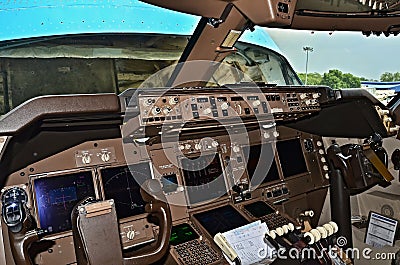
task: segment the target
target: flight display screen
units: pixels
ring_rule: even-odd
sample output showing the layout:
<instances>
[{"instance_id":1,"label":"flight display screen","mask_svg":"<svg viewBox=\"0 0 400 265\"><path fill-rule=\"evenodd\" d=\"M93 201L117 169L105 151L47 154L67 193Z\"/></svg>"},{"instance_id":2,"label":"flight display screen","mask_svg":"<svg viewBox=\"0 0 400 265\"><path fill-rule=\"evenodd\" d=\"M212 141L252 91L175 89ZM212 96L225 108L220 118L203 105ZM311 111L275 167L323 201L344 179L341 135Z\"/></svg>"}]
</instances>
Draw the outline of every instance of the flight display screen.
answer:
<instances>
[{"instance_id":1,"label":"flight display screen","mask_svg":"<svg viewBox=\"0 0 400 265\"><path fill-rule=\"evenodd\" d=\"M259 218L264 216L275 212L275 210L273 209L263 201L259 201L249 204L243 206L245 210L247 210L250 214L256 218Z\"/></svg>"},{"instance_id":2,"label":"flight display screen","mask_svg":"<svg viewBox=\"0 0 400 265\"><path fill-rule=\"evenodd\" d=\"M188 224L187 223L183 223L172 227L171 231L170 242L171 245L174 246L193 240L199 238L199 236L192 227Z\"/></svg>"},{"instance_id":3,"label":"flight display screen","mask_svg":"<svg viewBox=\"0 0 400 265\"><path fill-rule=\"evenodd\" d=\"M117 216L119 219L144 213L145 203L140 193L140 184L143 184L147 179L151 179L152 174L151 173L150 164L147 162L125 166L100 169L104 191L105 199L113 199L115 203Z\"/></svg>"},{"instance_id":4,"label":"flight display screen","mask_svg":"<svg viewBox=\"0 0 400 265\"><path fill-rule=\"evenodd\" d=\"M301 145L300 139L296 138L297 139L293 139L282 141L278 141L276 144L279 157L282 169L283 174L285 178L304 173L307 173L308 171L303 152Z\"/></svg>"},{"instance_id":5,"label":"flight display screen","mask_svg":"<svg viewBox=\"0 0 400 265\"><path fill-rule=\"evenodd\" d=\"M248 224L248 221L234 208L230 204L225 206L196 214L194 214L194 218L198 220L200 224L204 227L213 238L218 232L223 233L241 226Z\"/></svg>"},{"instance_id":6,"label":"flight display screen","mask_svg":"<svg viewBox=\"0 0 400 265\"><path fill-rule=\"evenodd\" d=\"M93 184L92 172L88 171L81 172L52 177L46 177L34 179L33 183L40 227L48 233L57 233L66 231L72 229L71 220L71 213L75 205L80 201L88 197L95 197L94 182Z\"/></svg>"},{"instance_id":7,"label":"flight display screen","mask_svg":"<svg viewBox=\"0 0 400 265\"><path fill-rule=\"evenodd\" d=\"M193 204L199 203L208 200L215 199L224 195L228 192L226 187L220 160L218 154L212 154L193 158L183 158L181 161L182 167L188 198L190 203Z\"/></svg>"},{"instance_id":8,"label":"flight display screen","mask_svg":"<svg viewBox=\"0 0 400 265\"><path fill-rule=\"evenodd\" d=\"M252 186L257 186L261 184L279 180L280 179L276 162L275 161L273 148L271 144L264 144L262 145L257 145L243 148L245 157L248 157L247 169ZM270 166L268 171L266 171L266 167Z\"/></svg>"}]
</instances>

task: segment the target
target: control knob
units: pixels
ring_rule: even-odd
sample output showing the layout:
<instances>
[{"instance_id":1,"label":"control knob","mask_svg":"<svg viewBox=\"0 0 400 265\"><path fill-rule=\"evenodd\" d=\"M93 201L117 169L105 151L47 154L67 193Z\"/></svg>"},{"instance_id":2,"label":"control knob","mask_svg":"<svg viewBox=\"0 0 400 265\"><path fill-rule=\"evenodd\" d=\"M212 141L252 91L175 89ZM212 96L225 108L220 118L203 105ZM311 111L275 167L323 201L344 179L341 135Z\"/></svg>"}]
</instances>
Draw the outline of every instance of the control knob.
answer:
<instances>
[{"instance_id":1,"label":"control knob","mask_svg":"<svg viewBox=\"0 0 400 265\"><path fill-rule=\"evenodd\" d=\"M313 93L312 97L315 99L319 98L320 97L320 93Z\"/></svg>"},{"instance_id":2,"label":"control knob","mask_svg":"<svg viewBox=\"0 0 400 265\"><path fill-rule=\"evenodd\" d=\"M171 97L169 101L170 105L174 105L178 103L179 101L179 97Z\"/></svg>"},{"instance_id":3,"label":"control knob","mask_svg":"<svg viewBox=\"0 0 400 265\"><path fill-rule=\"evenodd\" d=\"M135 236L135 231L134 230L132 231L127 232L127 237L129 240L133 240Z\"/></svg>"},{"instance_id":4,"label":"control knob","mask_svg":"<svg viewBox=\"0 0 400 265\"><path fill-rule=\"evenodd\" d=\"M315 243L315 239L313 234L311 232L308 232L304 233L304 238L306 242L310 245L314 244Z\"/></svg>"},{"instance_id":5,"label":"control knob","mask_svg":"<svg viewBox=\"0 0 400 265\"><path fill-rule=\"evenodd\" d=\"M165 106L163 110L163 113L166 115L168 115L171 111L172 110L170 106Z\"/></svg>"},{"instance_id":6,"label":"control knob","mask_svg":"<svg viewBox=\"0 0 400 265\"><path fill-rule=\"evenodd\" d=\"M211 144L212 146L212 147L216 148L217 146L218 148L219 144L218 142L214 140L214 142L213 140Z\"/></svg>"},{"instance_id":7,"label":"control knob","mask_svg":"<svg viewBox=\"0 0 400 265\"><path fill-rule=\"evenodd\" d=\"M109 161L111 157L110 158L110 153L108 151L104 151L103 153L102 151L101 157L100 157L103 162L107 162Z\"/></svg>"},{"instance_id":8,"label":"control knob","mask_svg":"<svg viewBox=\"0 0 400 265\"><path fill-rule=\"evenodd\" d=\"M301 94L300 95L300 99L303 100L306 98L307 98L307 94L303 93Z\"/></svg>"},{"instance_id":9,"label":"control knob","mask_svg":"<svg viewBox=\"0 0 400 265\"><path fill-rule=\"evenodd\" d=\"M152 98L148 98L144 100L143 103L144 106L148 106L152 105L153 101L153 99Z\"/></svg>"},{"instance_id":10,"label":"control knob","mask_svg":"<svg viewBox=\"0 0 400 265\"><path fill-rule=\"evenodd\" d=\"M161 113L161 109L158 107L154 107L152 110L152 114L155 115L157 115Z\"/></svg>"},{"instance_id":11,"label":"control knob","mask_svg":"<svg viewBox=\"0 0 400 265\"><path fill-rule=\"evenodd\" d=\"M90 164L91 162L91 157L89 153L86 153L82 154L82 163L85 164Z\"/></svg>"}]
</instances>

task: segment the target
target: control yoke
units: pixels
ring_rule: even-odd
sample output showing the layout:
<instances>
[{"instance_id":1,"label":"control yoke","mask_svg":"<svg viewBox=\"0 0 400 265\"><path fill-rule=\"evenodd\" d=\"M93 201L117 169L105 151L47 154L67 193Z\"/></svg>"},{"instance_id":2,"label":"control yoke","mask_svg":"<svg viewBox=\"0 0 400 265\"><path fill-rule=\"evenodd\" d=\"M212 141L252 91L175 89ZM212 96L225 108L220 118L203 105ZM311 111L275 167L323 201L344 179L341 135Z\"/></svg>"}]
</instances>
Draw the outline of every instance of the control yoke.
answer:
<instances>
[{"instance_id":1,"label":"control yoke","mask_svg":"<svg viewBox=\"0 0 400 265\"><path fill-rule=\"evenodd\" d=\"M27 201L27 195L24 189L18 187L14 187L4 191L2 197L2 213L3 219L8 228L8 234L9 236L11 249L14 259L15 265L33 265L33 264L28 253L29 248L31 244L39 240L42 234L42 231L37 229L33 218L30 214L30 212L26 205Z\"/></svg>"},{"instance_id":2,"label":"control yoke","mask_svg":"<svg viewBox=\"0 0 400 265\"><path fill-rule=\"evenodd\" d=\"M95 201L91 199L84 200L75 207L72 213L72 228L76 255L78 265L94 265L98 264L107 265L127 265L146 264L153 263L161 259L166 253L171 232L172 221L169 206L162 191L160 183L156 180L148 180L141 186L141 195L146 203L145 209L148 214L158 220L159 232L156 241L138 250L127 251L123 253L121 243L120 243L118 222L114 202L113 200L103 201Z\"/></svg>"}]
</instances>

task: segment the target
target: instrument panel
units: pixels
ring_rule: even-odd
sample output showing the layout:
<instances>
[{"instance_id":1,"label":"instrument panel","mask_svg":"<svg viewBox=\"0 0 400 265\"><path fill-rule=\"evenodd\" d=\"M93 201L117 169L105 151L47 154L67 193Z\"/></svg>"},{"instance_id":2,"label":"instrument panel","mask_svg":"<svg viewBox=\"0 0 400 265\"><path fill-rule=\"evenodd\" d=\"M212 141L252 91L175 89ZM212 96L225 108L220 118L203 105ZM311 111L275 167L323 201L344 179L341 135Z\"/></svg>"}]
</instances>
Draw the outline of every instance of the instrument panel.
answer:
<instances>
[{"instance_id":1,"label":"instrument panel","mask_svg":"<svg viewBox=\"0 0 400 265\"><path fill-rule=\"evenodd\" d=\"M225 120L235 118L247 118L255 116L266 118L273 116L276 119L293 118L320 111L320 102L327 101L327 95L323 89L315 89L315 91L293 92L264 92L260 91L251 93L254 88L249 88L250 92L238 92L236 89L228 90L224 93L192 93L189 95L179 95L168 91L162 94L156 92L152 95L139 95L137 104L140 110L140 119L141 125L156 125L166 123L179 123L191 121L218 119L219 120Z\"/></svg>"},{"instance_id":2,"label":"instrument panel","mask_svg":"<svg viewBox=\"0 0 400 265\"><path fill-rule=\"evenodd\" d=\"M140 190L141 185L148 179L158 180L170 208L173 224L169 255L174 264L196 264L199 257L212 263L222 262L224 257L211 238L215 233L229 230L256 220L264 220L272 230L291 223L296 225L299 214L311 208L319 215L322 209L321 201L314 198L325 195L329 184L329 173L321 137L293 129L280 124L281 119L296 119L304 115L312 115L320 110L322 102L328 101L329 96L320 87L311 92L298 91L294 93L278 92L246 93L240 97L231 91L214 93L206 90L195 93L185 90L178 94L174 91L167 91L159 97L152 91L138 96L139 122L137 130L160 126L179 125L187 122L200 121L195 128L180 132L177 140L160 141L153 135L141 138L118 138L84 142L32 164L11 175L5 190L21 185L28 196L28 207L43 234L43 240L51 240L58 249L51 247L37 254L34 261L38 264L51 264L60 260L74 261L73 239L71 229L71 211L76 204L87 197L92 197L98 200L114 200L122 247L126 252L155 242L159 231L157 224L150 222ZM223 131L207 124L216 119L228 120L237 117L246 126L247 120L261 117L260 126L239 131L231 122ZM132 107L133 97L127 105L126 112ZM160 107L161 112L153 110Z\"/></svg>"}]
</instances>

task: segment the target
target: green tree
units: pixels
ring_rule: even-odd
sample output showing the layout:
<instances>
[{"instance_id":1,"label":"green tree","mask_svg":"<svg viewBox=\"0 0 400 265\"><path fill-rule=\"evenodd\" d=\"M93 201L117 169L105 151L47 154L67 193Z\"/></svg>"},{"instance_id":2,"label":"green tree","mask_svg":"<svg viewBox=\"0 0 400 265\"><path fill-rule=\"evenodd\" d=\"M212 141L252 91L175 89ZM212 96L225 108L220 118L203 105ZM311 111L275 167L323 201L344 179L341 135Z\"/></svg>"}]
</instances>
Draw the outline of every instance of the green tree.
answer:
<instances>
[{"instance_id":1,"label":"green tree","mask_svg":"<svg viewBox=\"0 0 400 265\"><path fill-rule=\"evenodd\" d=\"M322 75L318 73L308 73L307 78L307 85L320 85L320 83L322 79ZM306 74L304 73L298 73L298 75L304 84L306 77L305 79Z\"/></svg>"},{"instance_id":2,"label":"green tree","mask_svg":"<svg viewBox=\"0 0 400 265\"><path fill-rule=\"evenodd\" d=\"M357 88L361 87L361 79L349 73L343 73L339 70L335 69L323 74L322 79L320 85L325 85L330 87L334 89L349 88Z\"/></svg>"},{"instance_id":3,"label":"green tree","mask_svg":"<svg viewBox=\"0 0 400 265\"><path fill-rule=\"evenodd\" d=\"M387 72L383 73L380 77L380 81L383 82L389 82L400 81L400 72L393 73Z\"/></svg>"}]
</instances>

